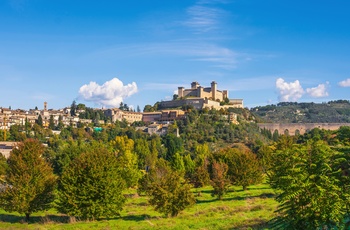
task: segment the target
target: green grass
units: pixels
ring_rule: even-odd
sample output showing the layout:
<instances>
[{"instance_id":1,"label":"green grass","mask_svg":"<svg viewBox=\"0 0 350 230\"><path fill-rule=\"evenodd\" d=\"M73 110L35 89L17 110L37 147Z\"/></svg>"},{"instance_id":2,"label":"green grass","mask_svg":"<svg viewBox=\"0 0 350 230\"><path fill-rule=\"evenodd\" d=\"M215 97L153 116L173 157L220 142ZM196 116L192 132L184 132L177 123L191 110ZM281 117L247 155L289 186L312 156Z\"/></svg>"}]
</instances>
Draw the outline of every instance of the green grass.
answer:
<instances>
[{"instance_id":1,"label":"green grass","mask_svg":"<svg viewBox=\"0 0 350 230\"><path fill-rule=\"evenodd\" d=\"M0 229L107 229L129 229L133 230L144 229L200 229L204 230L209 229L268 229L267 222L275 216L274 210L276 209L277 203L274 199L274 194L272 189L266 184L261 185L251 186L245 192L239 187L230 187L230 191L224 196L222 200L218 200L211 196L211 187L192 189L195 195L197 200L196 204L180 213L177 217L171 218L167 218L155 211L153 207L148 204L147 197L143 196L138 196L134 190L128 190L128 200L119 218L94 221L79 221L60 214L54 210L50 210L46 212L33 214L30 223L24 223L24 217L16 213L8 213L0 209Z\"/></svg>"}]
</instances>

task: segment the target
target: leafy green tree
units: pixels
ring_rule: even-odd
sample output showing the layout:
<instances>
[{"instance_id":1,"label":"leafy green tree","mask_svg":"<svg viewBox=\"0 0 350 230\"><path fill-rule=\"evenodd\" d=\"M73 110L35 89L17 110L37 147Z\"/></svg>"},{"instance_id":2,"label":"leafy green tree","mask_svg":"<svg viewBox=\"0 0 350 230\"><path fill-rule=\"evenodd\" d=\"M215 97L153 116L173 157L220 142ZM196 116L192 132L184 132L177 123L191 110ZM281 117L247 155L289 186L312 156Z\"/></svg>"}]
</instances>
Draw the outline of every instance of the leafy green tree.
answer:
<instances>
[{"instance_id":1,"label":"leafy green tree","mask_svg":"<svg viewBox=\"0 0 350 230\"><path fill-rule=\"evenodd\" d=\"M278 141L279 135L277 128L276 131L275 129L272 135L272 139L275 141Z\"/></svg>"},{"instance_id":2,"label":"leafy green tree","mask_svg":"<svg viewBox=\"0 0 350 230\"><path fill-rule=\"evenodd\" d=\"M85 110L86 109L86 105L81 103L80 102L77 106L77 110Z\"/></svg>"},{"instance_id":3,"label":"leafy green tree","mask_svg":"<svg viewBox=\"0 0 350 230\"><path fill-rule=\"evenodd\" d=\"M0 184L3 180L4 175L5 177L7 166L8 168L7 161L4 155L0 153Z\"/></svg>"},{"instance_id":4,"label":"leafy green tree","mask_svg":"<svg viewBox=\"0 0 350 230\"><path fill-rule=\"evenodd\" d=\"M147 193L150 197L149 202L151 205L155 206L155 210L165 214L165 215L174 217L178 215L181 211L195 203L195 199L193 194L191 191L191 186L176 172L171 171L163 175L159 174L155 181L149 187Z\"/></svg>"},{"instance_id":5,"label":"leafy green tree","mask_svg":"<svg viewBox=\"0 0 350 230\"><path fill-rule=\"evenodd\" d=\"M168 162L162 158L159 158L155 163L155 167L152 167L147 170L146 171L142 178L139 180L138 189L138 193L140 194L144 193L142 192L148 193L150 188L152 187L152 183L159 180L161 177L169 173L171 169Z\"/></svg>"},{"instance_id":6,"label":"leafy green tree","mask_svg":"<svg viewBox=\"0 0 350 230\"><path fill-rule=\"evenodd\" d=\"M143 138L139 138L135 140L135 153L137 154L138 158L138 165L139 169L144 169L150 166L149 163L151 162L148 162L149 156L151 154L147 140Z\"/></svg>"},{"instance_id":7,"label":"leafy green tree","mask_svg":"<svg viewBox=\"0 0 350 230\"><path fill-rule=\"evenodd\" d=\"M185 171L185 178L191 178L192 174L193 175L195 168L195 163L192 159L190 155L191 154L188 154L184 156L183 159Z\"/></svg>"},{"instance_id":8,"label":"leafy green tree","mask_svg":"<svg viewBox=\"0 0 350 230\"><path fill-rule=\"evenodd\" d=\"M75 141L71 140L72 141L68 141L60 142L59 147L58 145L56 149L54 149L53 164L54 171L57 175L61 176L65 168L66 167L78 156L82 153L87 151L87 149L91 147L90 146L84 142Z\"/></svg>"},{"instance_id":9,"label":"leafy green tree","mask_svg":"<svg viewBox=\"0 0 350 230\"><path fill-rule=\"evenodd\" d=\"M339 183L339 171L335 166L337 162L333 160L339 154L321 141L311 141L305 145L293 146L282 151L277 151L269 179L271 187L275 189L277 193L276 199L280 204L277 212L280 214L275 218L273 223L276 228L291 229L333 229L341 227L345 219L346 209L346 204L350 201L343 196L345 192Z\"/></svg>"},{"instance_id":10,"label":"leafy green tree","mask_svg":"<svg viewBox=\"0 0 350 230\"><path fill-rule=\"evenodd\" d=\"M202 187L209 184L210 182L210 176L208 170L209 163L209 159L208 159L211 155L211 153L208 144L204 143L206 144L201 144L196 146L195 149L195 157L194 161L195 165L195 169L194 172L191 177L191 182L196 188L201 187Z\"/></svg>"},{"instance_id":11,"label":"leafy green tree","mask_svg":"<svg viewBox=\"0 0 350 230\"><path fill-rule=\"evenodd\" d=\"M38 140L27 139L23 143L19 143L16 148L13 149L8 160L8 166L5 177L5 186L3 191L0 195L0 207L7 211L11 212L15 211L25 215L28 222L31 215L34 211L35 212L49 209L54 198L54 191L56 184L56 177L53 173L53 169L51 167L42 156L44 152L45 148Z\"/></svg>"},{"instance_id":12,"label":"leafy green tree","mask_svg":"<svg viewBox=\"0 0 350 230\"><path fill-rule=\"evenodd\" d=\"M143 112L154 112L154 108L150 105L145 105L144 110L143 108Z\"/></svg>"},{"instance_id":13,"label":"leafy green tree","mask_svg":"<svg viewBox=\"0 0 350 230\"><path fill-rule=\"evenodd\" d=\"M138 167L138 159L136 154L134 151L134 141L126 136L117 136L114 141L111 142L112 144L115 148L117 152L117 159L122 169L120 172L126 183L127 187L133 187L137 185L138 181L141 177L142 176L141 172Z\"/></svg>"},{"instance_id":14,"label":"leafy green tree","mask_svg":"<svg viewBox=\"0 0 350 230\"><path fill-rule=\"evenodd\" d=\"M21 127L18 125L12 125L10 128L10 135L9 139L13 141L24 141L26 139L26 135L22 132L21 131Z\"/></svg>"},{"instance_id":15,"label":"leafy green tree","mask_svg":"<svg viewBox=\"0 0 350 230\"><path fill-rule=\"evenodd\" d=\"M185 171L185 167L184 163L183 158L179 153L176 153L173 158L172 161L172 166L175 171L179 172L179 174L183 175Z\"/></svg>"},{"instance_id":16,"label":"leafy green tree","mask_svg":"<svg viewBox=\"0 0 350 230\"><path fill-rule=\"evenodd\" d=\"M167 160L171 161L175 154L175 153L184 151L183 150L183 144L181 138L180 138L173 134L167 134L163 139L163 143L167 150L166 156L164 158Z\"/></svg>"},{"instance_id":17,"label":"leafy green tree","mask_svg":"<svg viewBox=\"0 0 350 230\"><path fill-rule=\"evenodd\" d=\"M212 197L213 196L217 196L219 200L221 200L223 195L227 192L230 182L230 181L227 177L228 165L222 162L218 162L214 160L212 164L212 176L211 183L213 187Z\"/></svg>"},{"instance_id":18,"label":"leafy green tree","mask_svg":"<svg viewBox=\"0 0 350 230\"><path fill-rule=\"evenodd\" d=\"M218 157L222 159L228 166L228 170L227 174L233 184L243 187L243 190L247 190L247 186L261 182L263 178L262 169L258 160L255 154L249 151L236 148L232 148L226 149L220 151Z\"/></svg>"},{"instance_id":19,"label":"leafy green tree","mask_svg":"<svg viewBox=\"0 0 350 230\"><path fill-rule=\"evenodd\" d=\"M119 164L114 153L100 144L95 144L88 149L73 160L68 167L65 167L59 183L58 198L57 204L59 212L72 216L77 216L86 219L97 219L105 217L114 217L118 216L125 202L125 198L122 193L125 188L125 182L121 177Z\"/></svg>"},{"instance_id":20,"label":"leafy green tree","mask_svg":"<svg viewBox=\"0 0 350 230\"><path fill-rule=\"evenodd\" d=\"M350 127L348 126L343 126L339 128L337 132L337 136L338 140L339 140L345 144L350 145Z\"/></svg>"}]
</instances>

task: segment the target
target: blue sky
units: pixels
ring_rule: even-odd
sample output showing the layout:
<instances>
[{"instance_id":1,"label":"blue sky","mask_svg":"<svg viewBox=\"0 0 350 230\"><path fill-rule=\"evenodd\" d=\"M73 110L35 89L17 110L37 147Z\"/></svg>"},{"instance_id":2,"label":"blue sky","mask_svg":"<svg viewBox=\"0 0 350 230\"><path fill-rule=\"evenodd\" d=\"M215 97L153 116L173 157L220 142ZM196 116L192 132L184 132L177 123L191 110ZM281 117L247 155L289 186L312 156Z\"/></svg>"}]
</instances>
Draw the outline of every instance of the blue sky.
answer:
<instances>
[{"instance_id":1,"label":"blue sky","mask_svg":"<svg viewBox=\"0 0 350 230\"><path fill-rule=\"evenodd\" d=\"M0 5L0 82L1 88L0 107L5 107L29 109L37 106L42 109L44 100L48 102L48 107L57 109L69 106L73 100L91 107L114 107L119 105L120 101L135 107L170 99L179 85L189 88L192 81L197 81L203 86L209 86L211 81L215 80L221 90L228 89L230 98L242 98L246 107L278 103L279 101L318 102L341 99L350 99L350 7L350 2L346 0L291 1L269 0L191 0L175 1L153 0L104 1L56 0L1 0Z\"/></svg>"}]
</instances>

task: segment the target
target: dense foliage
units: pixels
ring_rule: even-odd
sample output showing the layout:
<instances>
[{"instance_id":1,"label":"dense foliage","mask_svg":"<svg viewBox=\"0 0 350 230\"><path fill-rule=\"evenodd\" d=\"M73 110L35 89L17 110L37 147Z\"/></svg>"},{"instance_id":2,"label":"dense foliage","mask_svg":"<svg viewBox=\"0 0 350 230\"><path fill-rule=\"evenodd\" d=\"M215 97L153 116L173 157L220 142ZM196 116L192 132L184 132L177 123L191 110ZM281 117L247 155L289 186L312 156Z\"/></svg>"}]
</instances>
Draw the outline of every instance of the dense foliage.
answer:
<instances>
[{"instance_id":1,"label":"dense foliage","mask_svg":"<svg viewBox=\"0 0 350 230\"><path fill-rule=\"evenodd\" d=\"M332 149L322 141L308 141L307 143L299 145L293 145L292 147L277 151L274 156L273 164L269 176L269 181L271 185L278 193L277 199L280 203L278 211L279 215L274 221L274 227L282 229L330 229L344 227L343 222L350 211L347 206L349 199L349 181L342 181L342 171L340 165L344 160L345 155Z\"/></svg>"},{"instance_id":2,"label":"dense foliage","mask_svg":"<svg viewBox=\"0 0 350 230\"><path fill-rule=\"evenodd\" d=\"M267 177L275 190L280 207L277 211L278 218L273 222L276 228L324 228L341 227L349 219L350 201L350 187L349 183L350 167L350 127L342 127L336 131L314 129L302 135L290 136L259 129L255 122L260 122L259 118L247 109L216 110L212 109L195 110L190 105L183 108L187 112L184 120L179 120L169 125L168 133L161 136L148 134L140 130L138 126L148 125L140 122L129 125L125 121L105 124L96 121L104 116L82 105L71 104L75 115L82 117L93 114L94 124L63 127L53 127L61 131L59 135L53 134L50 128L43 128L39 124L29 125L12 125L8 136L8 140L24 141L28 138L34 138L48 145L47 149L42 147L40 158L51 163L55 174L59 179L57 208L62 213L86 219L98 219L118 216L124 206L125 198L123 192L128 188L137 188L140 196L147 196L147 200L159 212L169 216L175 216L195 202L191 189L211 185L211 194L219 199L224 199L234 192L228 187L238 185L249 191L249 186L260 183ZM287 107L300 106L296 103L282 103L272 107L276 109ZM346 105L346 101L330 102L328 107ZM3 158L0 164L10 167L11 159L7 163ZM158 108L156 104L145 108L150 111ZM233 122L229 119L234 114L238 120ZM97 130L93 129L94 125L102 126ZM5 176L3 184L8 183Z\"/></svg>"},{"instance_id":3,"label":"dense foliage","mask_svg":"<svg viewBox=\"0 0 350 230\"><path fill-rule=\"evenodd\" d=\"M165 215L176 216L183 210L187 207L193 205L195 202L194 196L190 189L192 188L178 173L170 170L163 175L157 173L157 178L155 178L149 186L147 193L150 197L149 203L155 206L155 210L165 214Z\"/></svg>"},{"instance_id":4,"label":"dense foliage","mask_svg":"<svg viewBox=\"0 0 350 230\"><path fill-rule=\"evenodd\" d=\"M250 109L251 112L265 122L280 123L350 123L350 105L349 101L345 100L338 100L320 104L311 102L311 103L283 102L279 103L276 105L270 105L255 107Z\"/></svg>"},{"instance_id":5,"label":"dense foliage","mask_svg":"<svg viewBox=\"0 0 350 230\"><path fill-rule=\"evenodd\" d=\"M122 193L125 186L125 181L121 178L119 166L115 154L103 146L98 144L93 144L90 148L78 156L66 167L65 167L59 182L58 199L57 207L60 212L73 216L77 216L86 219L97 219L103 217L113 217L118 216L123 206L125 199Z\"/></svg>"},{"instance_id":6,"label":"dense foliage","mask_svg":"<svg viewBox=\"0 0 350 230\"><path fill-rule=\"evenodd\" d=\"M54 198L54 189L56 185L56 178L51 167L42 156L44 148L40 142L36 140L28 139L21 143L15 148L13 149L8 160L8 166L6 169L5 182L3 190L0 194L0 207L11 212L15 211L26 215L26 220L28 221L31 213L49 209Z\"/></svg>"}]
</instances>

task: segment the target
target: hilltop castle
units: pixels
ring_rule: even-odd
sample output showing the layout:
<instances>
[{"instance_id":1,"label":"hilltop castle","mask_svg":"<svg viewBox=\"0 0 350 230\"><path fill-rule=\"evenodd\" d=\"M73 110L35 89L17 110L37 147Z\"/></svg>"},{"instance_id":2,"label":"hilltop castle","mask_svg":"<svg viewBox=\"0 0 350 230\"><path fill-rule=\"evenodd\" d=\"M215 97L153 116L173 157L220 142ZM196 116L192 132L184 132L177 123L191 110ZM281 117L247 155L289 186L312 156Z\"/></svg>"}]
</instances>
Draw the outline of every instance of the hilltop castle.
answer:
<instances>
[{"instance_id":1,"label":"hilltop castle","mask_svg":"<svg viewBox=\"0 0 350 230\"><path fill-rule=\"evenodd\" d=\"M217 84L214 80L212 83L211 81L211 87L208 87L204 88L197 82L192 82L191 85L191 89L184 89L184 87L178 87L178 96L179 98L192 97L197 97L205 99L206 98L215 101L220 101L218 102L224 101L227 97L228 99L228 91L226 90L221 91L217 90Z\"/></svg>"},{"instance_id":2,"label":"hilltop castle","mask_svg":"<svg viewBox=\"0 0 350 230\"><path fill-rule=\"evenodd\" d=\"M211 87L203 87L197 82L192 82L190 90L183 87L178 87L178 96L177 100L167 101L163 101L159 104L161 108L173 108L180 107L184 105L191 105L197 109L210 108L220 109L221 108L243 108L243 99L229 99L228 92L226 89L221 91L217 89L217 84L214 80L211 84Z\"/></svg>"}]
</instances>

